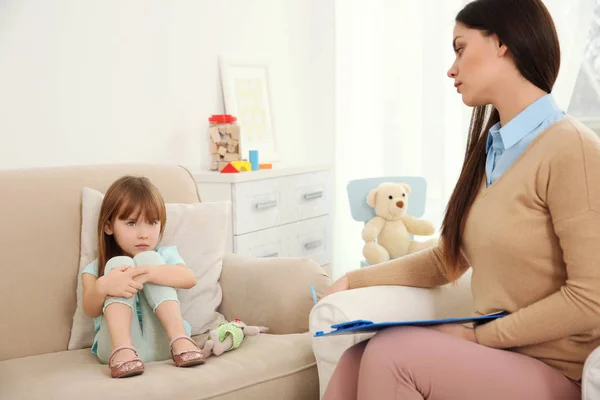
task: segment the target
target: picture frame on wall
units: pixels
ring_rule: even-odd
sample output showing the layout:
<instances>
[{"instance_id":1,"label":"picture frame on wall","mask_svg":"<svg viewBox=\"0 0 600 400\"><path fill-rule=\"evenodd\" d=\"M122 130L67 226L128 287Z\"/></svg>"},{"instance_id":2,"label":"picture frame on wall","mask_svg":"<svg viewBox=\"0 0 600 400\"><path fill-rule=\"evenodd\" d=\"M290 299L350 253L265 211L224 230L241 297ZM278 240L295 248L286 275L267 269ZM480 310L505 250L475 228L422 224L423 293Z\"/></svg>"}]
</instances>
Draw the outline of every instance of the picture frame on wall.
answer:
<instances>
[{"instance_id":1,"label":"picture frame on wall","mask_svg":"<svg viewBox=\"0 0 600 400\"><path fill-rule=\"evenodd\" d=\"M249 150L258 150L260 162L274 163L278 161L278 152L271 111L271 101L269 81L269 67L268 62L260 62L221 56L219 60L220 64L221 80L226 113L237 117L240 128L240 147L242 159L249 159Z\"/></svg>"}]
</instances>

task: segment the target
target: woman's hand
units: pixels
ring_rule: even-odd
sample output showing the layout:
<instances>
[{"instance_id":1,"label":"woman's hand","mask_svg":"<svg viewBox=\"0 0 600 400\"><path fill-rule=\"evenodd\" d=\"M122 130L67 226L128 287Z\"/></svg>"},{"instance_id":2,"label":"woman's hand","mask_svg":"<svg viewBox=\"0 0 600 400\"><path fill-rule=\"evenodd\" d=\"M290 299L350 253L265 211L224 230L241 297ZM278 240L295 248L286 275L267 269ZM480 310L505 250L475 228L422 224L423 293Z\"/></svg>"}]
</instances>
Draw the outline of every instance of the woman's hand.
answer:
<instances>
[{"instance_id":1,"label":"woman's hand","mask_svg":"<svg viewBox=\"0 0 600 400\"><path fill-rule=\"evenodd\" d=\"M132 298L138 291L143 289L143 284L135 281L134 278L148 273L148 271L142 268L136 268L124 265L118 268L114 268L107 274L98 279L96 284L99 291L107 296L114 297Z\"/></svg>"},{"instance_id":2,"label":"woman's hand","mask_svg":"<svg viewBox=\"0 0 600 400\"><path fill-rule=\"evenodd\" d=\"M324 297L337 292L348 290L350 289L349 285L348 276L344 275L333 283L328 289Z\"/></svg>"},{"instance_id":3,"label":"woman's hand","mask_svg":"<svg viewBox=\"0 0 600 400\"><path fill-rule=\"evenodd\" d=\"M475 334L475 329L466 327L460 324L441 324L443 325L430 326L428 328L444 333L455 336L459 338L473 342L478 344L477 338Z\"/></svg>"}]
</instances>

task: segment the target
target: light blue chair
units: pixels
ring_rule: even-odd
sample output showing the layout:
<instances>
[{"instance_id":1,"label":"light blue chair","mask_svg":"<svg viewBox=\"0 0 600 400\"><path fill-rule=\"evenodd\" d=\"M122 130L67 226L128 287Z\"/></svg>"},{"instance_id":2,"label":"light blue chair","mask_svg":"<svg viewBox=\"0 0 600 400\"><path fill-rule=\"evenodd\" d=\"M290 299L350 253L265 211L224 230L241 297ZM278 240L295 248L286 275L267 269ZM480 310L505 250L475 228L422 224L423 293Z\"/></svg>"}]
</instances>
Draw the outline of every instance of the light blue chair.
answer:
<instances>
[{"instance_id":1,"label":"light blue chair","mask_svg":"<svg viewBox=\"0 0 600 400\"><path fill-rule=\"evenodd\" d=\"M352 218L356 221L366 223L372 219L375 215L374 209L367 204L367 198L370 191L385 182L398 182L408 184L411 188L411 193L409 199L409 205L406 213L418 219L424 215L425 209L427 186L426 180L422 177L414 176L391 176L389 177L382 177L358 179L350 181L347 186L347 191ZM361 268L370 264L365 260L361 260Z\"/></svg>"}]
</instances>

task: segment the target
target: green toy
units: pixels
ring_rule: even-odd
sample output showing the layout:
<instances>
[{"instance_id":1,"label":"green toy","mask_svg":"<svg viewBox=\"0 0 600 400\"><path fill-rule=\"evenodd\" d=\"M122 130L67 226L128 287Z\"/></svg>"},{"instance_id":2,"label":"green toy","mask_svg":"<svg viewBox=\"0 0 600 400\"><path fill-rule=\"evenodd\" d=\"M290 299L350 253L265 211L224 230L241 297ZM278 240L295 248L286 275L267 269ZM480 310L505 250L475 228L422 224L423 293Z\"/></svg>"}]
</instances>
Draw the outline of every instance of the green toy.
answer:
<instances>
[{"instance_id":1,"label":"green toy","mask_svg":"<svg viewBox=\"0 0 600 400\"><path fill-rule=\"evenodd\" d=\"M237 318L233 321L219 324L216 329L210 331L209 338L206 342L203 351L206 359L213 354L217 356L229 351L239 348L246 336L255 336L262 332L267 332L269 328L261 326L248 326Z\"/></svg>"}]
</instances>

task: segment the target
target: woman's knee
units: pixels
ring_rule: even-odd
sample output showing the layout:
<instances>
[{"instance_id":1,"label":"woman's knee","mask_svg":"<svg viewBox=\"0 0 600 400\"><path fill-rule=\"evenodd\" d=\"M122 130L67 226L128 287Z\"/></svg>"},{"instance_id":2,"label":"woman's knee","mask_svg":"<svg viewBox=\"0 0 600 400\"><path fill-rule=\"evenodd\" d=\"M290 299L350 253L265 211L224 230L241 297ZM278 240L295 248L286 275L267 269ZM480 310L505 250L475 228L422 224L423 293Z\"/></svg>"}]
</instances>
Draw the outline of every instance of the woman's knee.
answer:
<instances>
[{"instance_id":1,"label":"woman's knee","mask_svg":"<svg viewBox=\"0 0 600 400\"><path fill-rule=\"evenodd\" d=\"M338 367L342 367L343 368L355 366L357 369L360 364L363 354L367 345L368 341L364 341L352 346L345 351L342 355L338 363Z\"/></svg>"},{"instance_id":2,"label":"woman's knee","mask_svg":"<svg viewBox=\"0 0 600 400\"><path fill-rule=\"evenodd\" d=\"M387 365L401 366L404 364L409 365L413 365L423 359L427 352L429 340L428 329L416 327L398 327L396 328L391 328L381 331L370 340L363 354L361 366L368 365L376 365L380 367Z\"/></svg>"}]
</instances>

